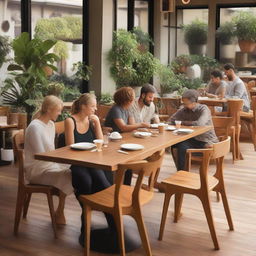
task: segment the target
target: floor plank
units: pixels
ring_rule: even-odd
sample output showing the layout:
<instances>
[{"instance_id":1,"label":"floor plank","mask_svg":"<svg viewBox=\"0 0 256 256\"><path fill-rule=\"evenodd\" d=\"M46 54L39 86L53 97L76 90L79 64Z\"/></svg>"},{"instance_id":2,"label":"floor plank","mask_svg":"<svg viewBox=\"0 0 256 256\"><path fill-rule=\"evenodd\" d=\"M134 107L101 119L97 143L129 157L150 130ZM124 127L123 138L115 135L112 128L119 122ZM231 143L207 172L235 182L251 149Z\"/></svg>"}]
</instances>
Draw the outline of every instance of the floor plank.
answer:
<instances>
[{"instance_id":1,"label":"floor plank","mask_svg":"<svg viewBox=\"0 0 256 256\"><path fill-rule=\"evenodd\" d=\"M211 194L213 213L220 245L220 251L214 251L207 224L200 201L192 196L185 196L182 209L183 215L178 224L172 223L173 201L171 201L163 242L157 240L163 201L163 194L156 192L153 200L143 208L143 213L152 246L153 255L170 256L189 256L193 255L204 256L256 256L256 250L256 180L256 154L253 150L252 144L243 143L241 147L245 160L236 162L233 166L230 153L225 161L225 179L230 206L235 228L234 232L229 232L222 204L216 202L215 194ZM68 225L58 228L59 238L54 240L46 199L41 195L33 195L27 218L21 221L18 238L12 235L13 227L14 213L17 189L17 169L12 166L0 167L0 256L7 256L73 256L82 255L83 251L77 242L80 228L80 208L74 196L68 196L65 211ZM166 155L160 175L160 179L164 178L175 172L172 160L170 155ZM102 213L93 212L93 226L105 223ZM127 255L144 255L144 250L141 248ZM127 217L127 221L134 226L133 220ZM104 255L92 252L92 256Z\"/></svg>"}]
</instances>

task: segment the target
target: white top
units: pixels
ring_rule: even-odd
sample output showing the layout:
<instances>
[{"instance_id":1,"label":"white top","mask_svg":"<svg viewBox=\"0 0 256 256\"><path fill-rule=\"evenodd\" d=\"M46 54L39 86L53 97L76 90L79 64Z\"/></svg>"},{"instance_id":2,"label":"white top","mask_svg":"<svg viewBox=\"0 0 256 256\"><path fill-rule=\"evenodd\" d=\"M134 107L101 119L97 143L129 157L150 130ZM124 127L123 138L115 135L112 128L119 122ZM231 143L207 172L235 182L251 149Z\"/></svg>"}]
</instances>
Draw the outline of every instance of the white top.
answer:
<instances>
[{"instance_id":1,"label":"white top","mask_svg":"<svg viewBox=\"0 0 256 256\"><path fill-rule=\"evenodd\" d=\"M151 102L150 106L143 105L143 106L141 109L138 102L140 100L136 98L133 104L130 108L129 111L134 118L136 123L140 123L143 122L147 123L151 123L151 120L158 116L156 113L156 109L155 106L153 102Z\"/></svg>"},{"instance_id":2,"label":"white top","mask_svg":"<svg viewBox=\"0 0 256 256\"><path fill-rule=\"evenodd\" d=\"M35 154L50 151L55 149L55 126L53 121L50 121L46 124L38 119L34 119L26 129L24 151L25 149L25 160L24 164L26 176L27 180L32 183L47 185L51 185L56 187L60 189L67 194L71 194L73 190L71 183L71 176L69 168L69 165L64 165L51 162L36 160L34 157Z\"/></svg>"}]
</instances>

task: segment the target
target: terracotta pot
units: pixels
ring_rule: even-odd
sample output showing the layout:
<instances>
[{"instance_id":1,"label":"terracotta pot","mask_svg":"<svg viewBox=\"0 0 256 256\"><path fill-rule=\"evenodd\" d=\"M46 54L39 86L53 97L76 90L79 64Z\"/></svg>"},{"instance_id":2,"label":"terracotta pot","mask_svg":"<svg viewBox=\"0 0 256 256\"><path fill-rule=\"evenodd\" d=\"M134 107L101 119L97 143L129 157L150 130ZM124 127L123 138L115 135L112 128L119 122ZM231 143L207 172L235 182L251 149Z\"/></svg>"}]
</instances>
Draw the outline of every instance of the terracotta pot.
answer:
<instances>
[{"instance_id":1,"label":"terracotta pot","mask_svg":"<svg viewBox=\"0 0 256 256\"><path fill-rule=\"evenodd\" d=\"M19 113L18 118L18 129L26 129L27 125L27 114L25 113Z\"/></svg>"},{"instance_id":2,"label":"terracotta pot","mask_svg":"<svg viewBox=\"0 0 256 256\"><path fill-rule=\"evenodd\" d=\"M50 76L53 74L53 71L50 67L46 66L44 67L43 68L44 72L48 78Z\"/></svg>"},{"instance_id":3,"label":"terracotta pot","mask_svg":"<svg viewBox=\"0 0 256 256\"><path fill-rule=\"evenodd\" d=\"M256 46L256 43L254 41L248 40L239 40L238 42L241 52L247 52L245 53L252 52L253 52Z\"/></svg>"}]
</instances>

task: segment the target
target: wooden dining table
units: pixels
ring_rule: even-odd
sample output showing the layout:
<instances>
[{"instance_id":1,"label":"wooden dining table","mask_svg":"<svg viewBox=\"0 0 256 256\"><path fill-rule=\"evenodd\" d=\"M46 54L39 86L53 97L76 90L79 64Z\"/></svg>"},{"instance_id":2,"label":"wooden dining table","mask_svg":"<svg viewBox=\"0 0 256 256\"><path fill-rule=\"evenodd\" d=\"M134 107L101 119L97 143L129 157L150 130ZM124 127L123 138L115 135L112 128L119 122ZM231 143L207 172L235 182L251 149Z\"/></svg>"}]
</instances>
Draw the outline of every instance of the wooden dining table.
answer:
<instances>
[{"instance_id":1,"label":"wooden dining table","mask_svg":"<svg viewBox=\"0 0 256 256\"><path fill-rule=\"evenodd\" d=\"M194 130L191 134L182 134L176 135L171 131L165 131L162 133L157 133L153 136L148 138L137 138L133 136L133 133L122 133L122 139L117 141L110 141L107 147L103 147L101 152L96 152L76 150L72 149L68 146L51 151L37 154L35 154L35 159L39 160L83 166L87 167L96 168L108 171L116 171L118 167L118 164L126 163L126 162L134 160L139 160L147 158L155 152L191 138L209 131L212 127L208 126L202 127L188 127ZM128 154L119 153L120 146L125 143L134 143L143 145L144 149L135 151L131 151L127 152ZM153 135L155 131L152 129Z\"/></svg>"},{"instance_id":2,"label":"wooden dining table","mask_svg":"<svg viewBox=\"0 0 256 256\"><path fill-rule=\"evenodd\" d=\"M35 154L35 159L39 160L76 165L95 168L95 169L101 169L113 173L118 169L118 165L124 163L131 161L144 159L150 156L155 152L173 145L209 131L212 127L208 126L202 127L190 127L190 128L194 130L191 134L182 134L176 135L171 131L165 131L162 133L156 133L157 129L152 130L154 136L146 138L135 138L133 133L123 133L121 141L110 141L107 147L103 147L101 152L96 152L76 150L72 149L68 146L51 151L37 154ZM118 238L116 232L110 231L105 226L100 228L91 230L91 250L103 253L119 253L118 242ZM141 241L130 222L126 223L126 218L124 222L126 252L130 252L141 246ZM145 149L134 151L127 151L127 155L118 151L123 143L134 143L143 145ZM112 251L108 251L110 247Z\"/></svg>"},{"instance_id":3,"label":"wooden dining table","mask_svg":"<svg viewBox=\"0 0 256 256\"><path fill-rule=\"evenodd\" d=\"M199 103L204 104L210 106L223 106L226 102L227 104L227 99L225 98L215 98L203 97L199 97L198 100Z\"/></svg>"}]
</instances>

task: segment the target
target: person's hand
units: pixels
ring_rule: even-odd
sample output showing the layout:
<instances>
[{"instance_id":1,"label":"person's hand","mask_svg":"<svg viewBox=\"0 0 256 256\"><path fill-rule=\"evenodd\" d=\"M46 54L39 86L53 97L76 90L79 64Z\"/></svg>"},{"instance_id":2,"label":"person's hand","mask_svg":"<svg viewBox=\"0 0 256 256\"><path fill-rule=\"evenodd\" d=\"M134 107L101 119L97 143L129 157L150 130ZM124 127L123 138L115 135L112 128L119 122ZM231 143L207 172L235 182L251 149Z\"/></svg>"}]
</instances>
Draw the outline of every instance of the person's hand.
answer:
<instances>
[{"instance_id":1,"label":"person's hand","mask_svg":"<svg viewBox=\"0 0 256 256\"><path fill-rule=\"evenodd\" d=\"M99 119L97 115L93 115L89 116L89 118L90 122L91 121L95 124L100 123Z\"/></svg>"},{"instance_id":2,"label":"person's hand","mask_svg":"<svg viewBox=\"0 0 256 256\"><path fill-rule=\"evenodd\" d=\"M142 122L141 124L141 128L150 128L150 124L148 123Z\"/></svg>"}]
</instances>

